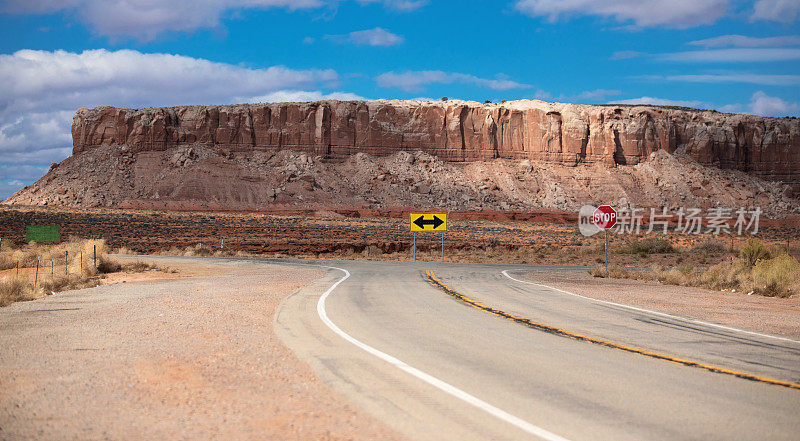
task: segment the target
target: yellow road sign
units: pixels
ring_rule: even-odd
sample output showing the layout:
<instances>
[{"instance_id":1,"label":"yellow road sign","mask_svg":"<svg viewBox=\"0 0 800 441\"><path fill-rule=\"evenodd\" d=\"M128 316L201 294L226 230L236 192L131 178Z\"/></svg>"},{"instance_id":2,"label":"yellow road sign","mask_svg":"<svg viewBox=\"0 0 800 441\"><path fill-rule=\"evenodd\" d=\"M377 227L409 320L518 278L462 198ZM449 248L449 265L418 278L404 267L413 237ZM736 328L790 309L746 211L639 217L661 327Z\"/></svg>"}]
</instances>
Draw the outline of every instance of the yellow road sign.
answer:
<instances>
[{"instance_id":1,"label":"yellow road sign","mask_svg":"<svg viewBox=\"0 0 800 441\"><path fill-rule=\"evenodd\" d=\"M443 213L411 213L410 218L410 231L414 232L423 231L447 231L447 215Z\"/></svg>"}]
</instances>

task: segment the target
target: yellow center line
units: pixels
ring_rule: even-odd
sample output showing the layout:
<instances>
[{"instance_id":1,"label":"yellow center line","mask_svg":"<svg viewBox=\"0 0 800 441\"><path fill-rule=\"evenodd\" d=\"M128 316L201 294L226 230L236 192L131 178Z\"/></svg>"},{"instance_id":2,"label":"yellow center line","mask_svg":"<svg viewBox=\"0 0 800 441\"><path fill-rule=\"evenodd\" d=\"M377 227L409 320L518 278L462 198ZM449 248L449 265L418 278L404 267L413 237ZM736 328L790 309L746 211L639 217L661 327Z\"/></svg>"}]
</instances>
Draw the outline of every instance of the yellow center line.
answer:
<instances>
[{"instance_id":1,"label":"yellow center line","mask_svg":"<svg viewBox=\"0 0 800 441\"><path fill-rule=\"evenodd\" d=\"M426 270L427 276L429 282L451 296L468 305L500 317L505 318L538 330L569 338L642 355L683 365L702 369L712 372L729 375L749 380L800 390L800 384L788 382L737 371L662 354L651 351L628 346L576 333L532 321L488 306L453 290L439 280L432 270Z\"/></svg>"}]
</instances>

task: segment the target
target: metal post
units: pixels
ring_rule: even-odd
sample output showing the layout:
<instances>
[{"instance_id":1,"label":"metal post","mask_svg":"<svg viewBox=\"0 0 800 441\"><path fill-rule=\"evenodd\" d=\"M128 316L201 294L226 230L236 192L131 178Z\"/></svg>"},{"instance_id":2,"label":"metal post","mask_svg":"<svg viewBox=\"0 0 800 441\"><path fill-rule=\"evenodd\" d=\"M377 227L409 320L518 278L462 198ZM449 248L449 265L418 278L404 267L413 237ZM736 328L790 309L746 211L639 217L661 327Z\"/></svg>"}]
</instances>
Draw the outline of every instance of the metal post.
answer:
<instances>
[{"instance_id":1,"label":"metal post","mask_svg":"<svg viewBox=\"0 0 800 441\"><path fill-rule=\"evenodd\" d=\"M82 277L83 275L83 265L82 248L80 251L80 273Z\"/></svg>"},{"instance_id":2,"label":"metal post","mask_svg":"<svg viewBox=\"0 0 800 441\"><path fill-rule=\"evenodd\" d=\"M65 275L69 276L68 269L68 251L65 251Z\"/></svg>"},{"instance_id":3,"label":"metal post","mask_svg":"<svg viewBox=\"0 0 800 441\"><path fill-rule=\"evenodd\" d=\"M607 233L607 229L604 229L605 243L604 249L605 257L605 272L607 276L608 274L608 252L607 254L608 246Z\"/></svg>"},{"instance_id":4,"label":"metal post","mask_svg":"<svg viewBox=\"0 0 800 441\"><path fill-rule=\"evenodd\" d=\"M20 274L19 273L19 262L20 262L18 258L17 260L16 271L16 275Z\"/></svg>"},{"instance_id":5,"label":"metal post","mask_svg":"<svg viewBox=\"0 0 800 441\"><path fill-rule=\"evenodd\" d=\"M34 291L37 291L38 278L39 262L39 258L37 255L37 259L35 276Z\"/></svg>"},{"instance_id":6,"label":"metal post","mask_svg":"<svg viewBox=\"0 0 800 441\"><path fill-rule=\"evenodd\" d=\"M413 260L414 263L416 260L416 232L413 232L413 244L412 248Z\"/></svg>"},{"instance_id":7,"label":"metal post","mask_svg":"<svg viewBox=\"0 0 800 441\"><path fill-rule=\"evenodd\" d=\"M444 230L442 233L442 243L441 241L442 247L442 262L444 262Z\"/></svg>"},{"instance_id":8,"label":"metal post","mask_svg":"<svg viewBox=\"0 0 800 441\"><path fill-rule=\"evenodd\" d=\"M54 259L51 259L51 280L55 279L54 278Z\"/></svg>"},{"instance_id":9,"label":"metal post","mask_svg":"<svg viewBox=\"0 0 800 441\"><path fill-rule=\"evenodd\" d=\"M95 270L97 269L96 246L97 245L93 245L93 261Z\"/></svg>"}]
</instances>

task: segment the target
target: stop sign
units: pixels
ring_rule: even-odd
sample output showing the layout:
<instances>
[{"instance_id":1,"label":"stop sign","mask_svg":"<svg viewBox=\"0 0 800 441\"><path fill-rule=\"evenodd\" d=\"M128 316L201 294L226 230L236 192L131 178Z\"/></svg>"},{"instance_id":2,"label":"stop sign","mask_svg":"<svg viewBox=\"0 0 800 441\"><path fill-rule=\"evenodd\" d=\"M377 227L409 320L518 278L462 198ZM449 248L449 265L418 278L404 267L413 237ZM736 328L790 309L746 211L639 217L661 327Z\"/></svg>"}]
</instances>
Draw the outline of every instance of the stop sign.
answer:
<instances>
[{"instance_id":1,"label":"stop sign","mask_svg":"<svg viewBox=\"0 0 800 441\"><path fill-rule=\"evenodd\" d=\"M601 205L594 211L593 218L594 223L601 229L611 229L617 222L617 214L616 210L612 207L608 205Z\"/></svg>"}]
</instances>

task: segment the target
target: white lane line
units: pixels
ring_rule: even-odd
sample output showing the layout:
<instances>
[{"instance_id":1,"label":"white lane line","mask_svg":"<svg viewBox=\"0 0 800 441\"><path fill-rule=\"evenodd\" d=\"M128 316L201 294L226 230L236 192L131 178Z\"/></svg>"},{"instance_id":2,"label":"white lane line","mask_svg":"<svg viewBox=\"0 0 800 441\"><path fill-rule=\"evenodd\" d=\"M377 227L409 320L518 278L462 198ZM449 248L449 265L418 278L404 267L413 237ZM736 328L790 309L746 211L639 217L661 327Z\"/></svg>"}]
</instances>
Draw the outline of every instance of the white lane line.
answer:
<instances>
[{"instance_id":1,"label":"white lane line","mask_svg":"<svg viewBox=\"0 0 800 441\"><path fill-rule=\"evenodd\" d=\"M435 387L484 411L504 421L509 423L526 432L548 441L569 441L569 440L532 424L487 403L474 396L407 364L400 360L359 341L343 331L329 319L325 309L325 300L338 285L351 276L347 270L335 267L327 267L344 272L345 276L332 285L320 298L317 305L317 310L320 317L327 326L342 338L363 350L418 378Z\"/></svg>"},{"instance_id":2,"label":"white lane line","mask_svg":"<svg viewBox=\"0 0 800 441\"><path fill-rule=\"evenodd\" d=\"M723 329L763 337L786 341L794 343L800 343L800 341L789 338L777 336L735 328L705 321L692 319L666 313L636 307L624 304L597 299L585 296L550 286L539 283L517 279L511 276L507 273L508 269L500 272L508 278L518 282L542 287L595 302L617 306L650 314L678 319L704 325Z\"/></svg>"}]
</instances>

